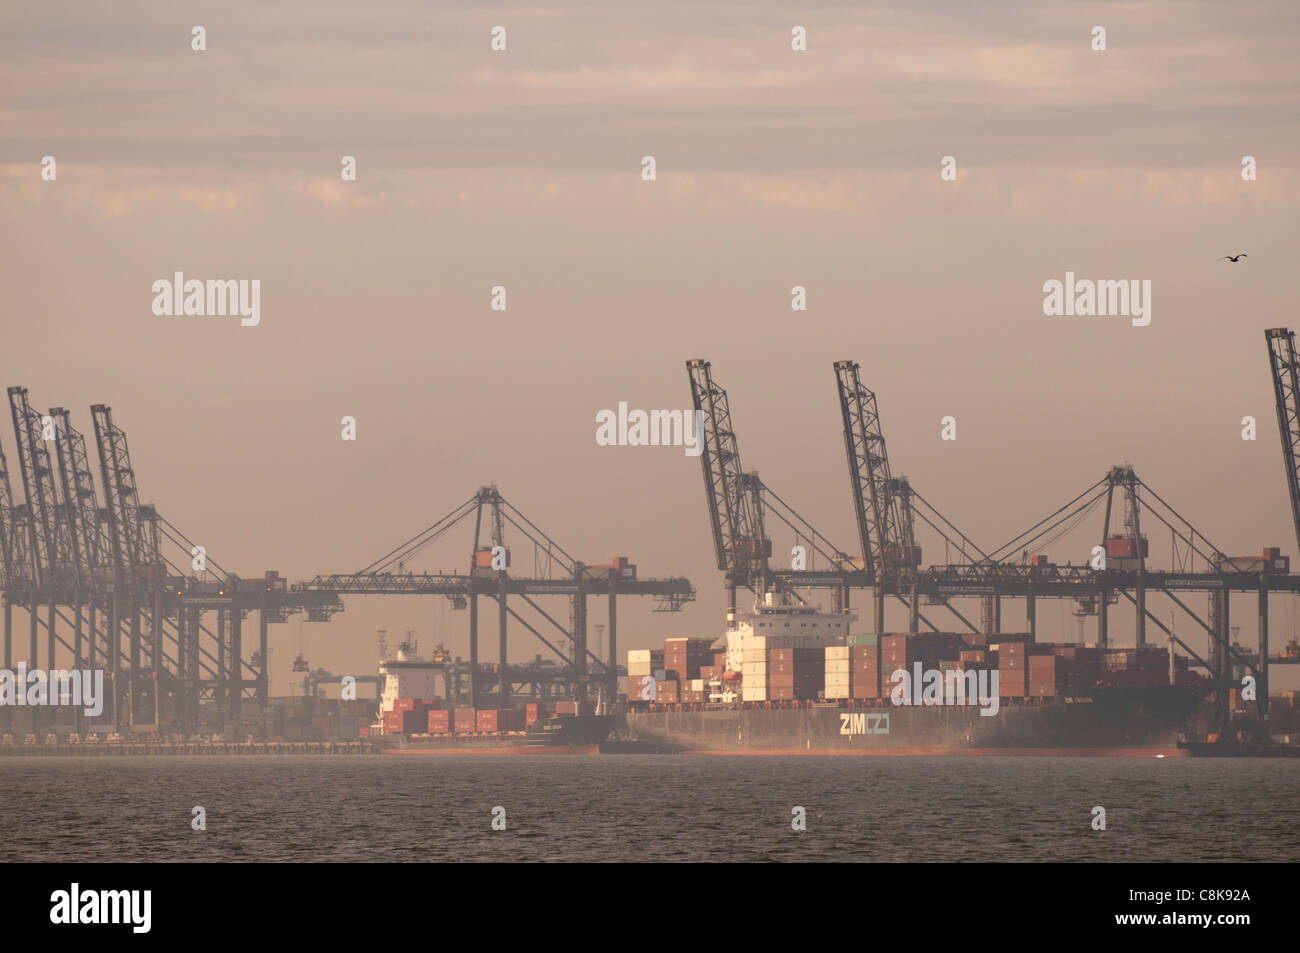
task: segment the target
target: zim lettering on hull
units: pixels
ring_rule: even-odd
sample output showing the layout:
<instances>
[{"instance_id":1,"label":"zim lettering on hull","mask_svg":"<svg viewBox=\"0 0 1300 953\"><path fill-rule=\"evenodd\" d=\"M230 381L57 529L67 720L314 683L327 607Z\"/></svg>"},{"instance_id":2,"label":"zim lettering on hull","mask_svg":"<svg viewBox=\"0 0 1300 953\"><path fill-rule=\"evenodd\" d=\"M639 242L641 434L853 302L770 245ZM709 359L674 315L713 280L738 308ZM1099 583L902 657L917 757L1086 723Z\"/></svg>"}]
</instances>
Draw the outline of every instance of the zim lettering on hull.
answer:
<instances>
[{"instance_id":1,"label":"zim lettering on hull","mask_svg":"<svg viewBox=\"0 0 1300 953\"><path fill-rule=\"evenodd\" d=\"M868 713L841 713L841 719L840 734L844 736L876 734L889 734L889 713Z\"/></svg>"}]
</instances>

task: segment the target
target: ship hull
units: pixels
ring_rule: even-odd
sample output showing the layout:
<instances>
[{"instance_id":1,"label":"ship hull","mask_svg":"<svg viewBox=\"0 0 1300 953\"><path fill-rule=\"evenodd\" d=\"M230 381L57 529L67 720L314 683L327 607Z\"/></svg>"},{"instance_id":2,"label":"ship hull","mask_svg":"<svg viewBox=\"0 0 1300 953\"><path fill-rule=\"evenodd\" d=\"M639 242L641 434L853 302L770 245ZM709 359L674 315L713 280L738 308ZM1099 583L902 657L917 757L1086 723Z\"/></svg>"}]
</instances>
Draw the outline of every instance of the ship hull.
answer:
<instances>
[{"instance_id":1,"label":"ship hull","mask_svg":"<svg viewBox=\"0 0 1300 953\"><path fill-rule=\"evenodd\" d=\"M483 742L466 741L462 743L424 743L416 742L403 745L381 748L379 753L387 755L467 755L476 754L499 755L591 755L600 753L598 745L543 745L499 744Z\"/></svg>"},{"instance_id":2,"label":"ship hull","mask_svg":"<svg viewBox=\"0 0 1300 953\"><path fill-rule=\"evenodd\" d=\"M978 706L895 706L886 701L871 708L822 706L806 708L728 708L691 711L635 710L628 713L628 727L640 740L676 751L724 754L847 754L876 755L974 754L1100 754L1181 755L1177 745L1184 723L1197 707L1202 693L1184 686L1105 690L1088 699L1057 699L1035 704L1002 704L995 715L982 715Z\"/></svg>"},{"instance_id":3,"label":"ship hull","mask_svg":"<svg viewBox=\"0 0 1300 953\"><path fill-rule=\"evenodd\" d=\"M597 754L602 741L606 739L618 721L611 716L557 716L537 722L524 733L427 735L421 736L391 735L378 736L375 741L382 754Z\"/></svg>"}]
</instances>

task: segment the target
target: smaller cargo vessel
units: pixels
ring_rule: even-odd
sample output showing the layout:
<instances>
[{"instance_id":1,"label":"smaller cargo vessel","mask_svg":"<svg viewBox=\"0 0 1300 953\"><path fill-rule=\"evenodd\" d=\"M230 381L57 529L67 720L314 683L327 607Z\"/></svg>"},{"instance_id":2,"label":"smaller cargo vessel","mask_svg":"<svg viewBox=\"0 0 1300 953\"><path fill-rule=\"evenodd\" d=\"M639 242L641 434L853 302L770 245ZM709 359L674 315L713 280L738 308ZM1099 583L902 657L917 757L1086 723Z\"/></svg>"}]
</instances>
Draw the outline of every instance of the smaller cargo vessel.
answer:
<instances>
[{"instance_id":1,"label":"smaller cargo vessel","mask_svg":"<svg viewBox=\"0 0 1300 953\"><path fill-rule=\"evenodd\" d=\"M431 660L419 657L417 644L408 639L398 646L396 657L382 659L379 669L381 680L379 720L364 733L382 754L595 754L617 724L617 718L578 701L566 700L528 702L521 708L478 708L466 706L447 707L449 658L439 649ZM438 680L443 682L442 698L438 691Z\"/></svg>"}]
</instances>

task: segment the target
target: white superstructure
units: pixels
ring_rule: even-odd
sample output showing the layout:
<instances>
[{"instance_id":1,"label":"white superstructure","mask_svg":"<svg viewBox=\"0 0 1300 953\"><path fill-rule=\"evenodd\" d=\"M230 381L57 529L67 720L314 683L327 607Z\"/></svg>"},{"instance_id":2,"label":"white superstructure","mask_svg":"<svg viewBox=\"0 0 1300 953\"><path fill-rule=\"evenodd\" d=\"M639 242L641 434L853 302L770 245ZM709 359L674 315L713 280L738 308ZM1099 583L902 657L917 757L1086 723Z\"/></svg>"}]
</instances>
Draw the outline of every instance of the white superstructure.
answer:
<instances>
[{"instance_id":1,"label":"white superstructure","mask_svg":"<svg viewBox=\"0 0 1300 953\"><path fill-rule=\"evenodd\" d=\"M819 606L800 605L788 596L767 592L761 602L756 602L752 612L729 615L726 637L726 668L743 674L746 651L754 653L751 657L758 658L757 652L783 648L813 648L843 644L858 616L851 612L822 612Z\"/></svg>"},{"instance_id":2,"label":"white superstructure","mask_svg":"<svg viewBox=\"0 0 1300 953\"><path fill-rule=\"evenodd\" d=\"M382 659L379 665L379 673L383 678L380 695L380 714L394 710L397 698L420 699L433 699L440 696L436 686L436 679L447 671L445 662L430 661L418 656L416 643L404 641L398 647L396 658Z\"/></svg>"}]
</instances>

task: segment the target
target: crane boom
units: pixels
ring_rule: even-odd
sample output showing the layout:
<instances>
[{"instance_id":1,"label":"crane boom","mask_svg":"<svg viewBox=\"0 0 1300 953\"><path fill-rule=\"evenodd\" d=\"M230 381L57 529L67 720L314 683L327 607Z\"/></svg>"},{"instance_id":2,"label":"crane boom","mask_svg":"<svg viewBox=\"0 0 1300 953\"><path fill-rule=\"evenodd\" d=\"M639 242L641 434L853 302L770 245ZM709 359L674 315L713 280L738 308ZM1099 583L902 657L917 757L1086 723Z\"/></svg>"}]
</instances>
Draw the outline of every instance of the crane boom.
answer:
<instances>
[{"instance_id":1,"label":"crane boom","mask_svg":"<svg viewBox=\"0 0 1300 953\"><path fill-rule=\"evenodd\" d=\"M905 479L892 479L878 412L876 395L861 383L858 363L844 359L834 363L840 402L854 509L865 566L868 573L880 578L896 575L900 566L914 564L910 511L906 515L902 509L905 501L910 501L910 490Z\"/></svg>"},{"instance_id":2,"label":"crane boom","mask_svg":"<svg viewBox=\"0 0 1300 953\"><path fill-rule=\"evenodd\" d=\"M28 579L30 575L28 544L29 532L24 514L14 500L7 460L0 443L0 568L3 572L3 584L5 589L13 591L18 587L19 581Z\"/></svg>"},{"instance_id":3,"label":"crane boom","mask_svg":"<svg viewBox=\"0 0 1300 953\"><path fill-rule=\"evenodd\" d=\"M698 359L687 361L694 411L703 411L704 430L700 435L701 461L718 568L728 574L730 588L753 585L756 579L762 586L767 574L770 541L763 536L760 513L756 512L757 474L747 474L742 470L726 392L712 377L709 362Z\"/></svg>"},{"instance_id":4,"label":"crane boom","mask_svg":"<svg viewBox=\"0 0 1300 953\"><path fill-rule=\"evenodd\" d=\"M71 547L65 527L58 518L60 503L54 467L44 438L45 422L30 406L27 389L23 387L9 387L8 392L20 466L29 515L29 543L32 559L33 579L38 586L53 585L62 571L72 568Z\"/></svg>"},{"instance_id":5,"label":"crane boom","mask_svg":"<svg viewBox=\"0 0 1300 953\"><path fill-rule=\"evenodd\" d=\"M73 550L80 579L85 584L93 583L98 572L105 567L107 554L104 544L100 510L84 437L72 424L69 410L54 407L49 413L56 423L56 452L62 492Z\"/></svg>"},{"instance_id":6,"label":"crane boom","mask_svg":"<svg viewBox=\"0 0 1300 953\"><path fill-rule=\"evenodd\" d=\"M1300 545L1300 369L1297 365L1294 331L1286 328L1273 328L1265 331L1269 352L1270 368L1273 384L1282 448L1284 466L1298 548Z\"/></svg>"},{"instance_id":7,"label":"crane boom","mask_svg":"<svg viewBox=\"0 0 1300 953\"><path fill-rule=\"evenodd\" d=\"M161 567L161 560L156 513L151 506L141 506L124 432L113 423L110 406L98 404L91 407L107 505L110 555L119 574L119 580L134 585L139 572L149 567Z\"/></svg>"}]
</instances>

